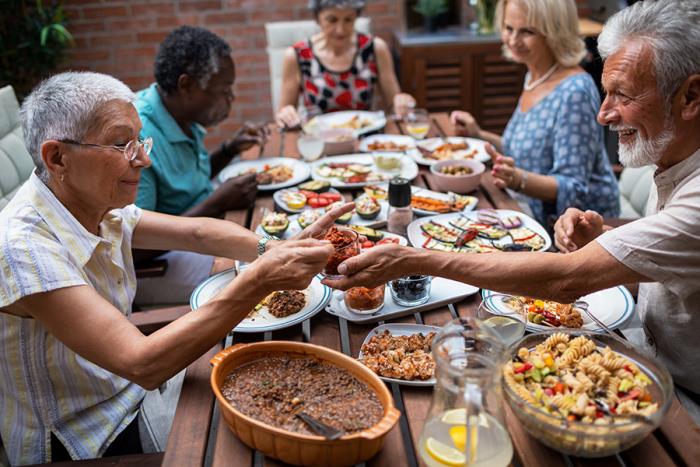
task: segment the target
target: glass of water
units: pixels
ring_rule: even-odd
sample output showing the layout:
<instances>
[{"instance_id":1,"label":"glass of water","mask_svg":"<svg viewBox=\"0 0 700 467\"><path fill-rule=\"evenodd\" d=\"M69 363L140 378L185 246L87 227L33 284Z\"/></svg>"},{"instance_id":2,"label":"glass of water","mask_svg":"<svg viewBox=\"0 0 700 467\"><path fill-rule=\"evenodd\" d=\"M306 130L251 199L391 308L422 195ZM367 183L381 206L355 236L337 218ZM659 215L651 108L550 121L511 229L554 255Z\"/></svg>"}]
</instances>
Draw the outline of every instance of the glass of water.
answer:
<instances>
[{"instance_id":1,"label":"glass of water","mask_svg":"<svg viewBox=\"0 0 700 467\"><path fill-rule=\"evenodd\" d=\"M483 324L487 326L496 333L506 346L509 346L523 337L526 327L525 322L526 318L525 311L525 305L518 297L502 294L492 294L485 297L479 307L477 313L478 318L482 320Z\"/></svg>"}]
</instances>

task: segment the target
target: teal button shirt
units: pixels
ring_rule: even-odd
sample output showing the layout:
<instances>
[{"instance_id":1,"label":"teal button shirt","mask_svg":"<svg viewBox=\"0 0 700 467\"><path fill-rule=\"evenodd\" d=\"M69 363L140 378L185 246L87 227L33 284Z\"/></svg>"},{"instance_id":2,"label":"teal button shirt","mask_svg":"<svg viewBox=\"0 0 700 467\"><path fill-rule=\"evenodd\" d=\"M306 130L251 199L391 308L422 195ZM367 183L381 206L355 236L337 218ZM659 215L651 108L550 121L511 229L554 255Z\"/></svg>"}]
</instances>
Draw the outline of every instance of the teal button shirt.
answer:
<instances>
[{"instance_id":1,"label":"teal button shirt","mask_svg":"<svg viewBox=\"0 0 700 467\"><path fill-rule=\"evenodd\" d=\"M206 131L201 125L193 124L191 130L193 138L187 136L166 109L156 89L156 83L138 93L135 105L142 123L141 138L152 137L154 144L150 157L152 161L151 167L142 170L136 203L141 208L169 214L178 215L200 203L212 193L213 189L210 178L211 170L209 155L203 142Z\"/></svg>"}]
</instances>

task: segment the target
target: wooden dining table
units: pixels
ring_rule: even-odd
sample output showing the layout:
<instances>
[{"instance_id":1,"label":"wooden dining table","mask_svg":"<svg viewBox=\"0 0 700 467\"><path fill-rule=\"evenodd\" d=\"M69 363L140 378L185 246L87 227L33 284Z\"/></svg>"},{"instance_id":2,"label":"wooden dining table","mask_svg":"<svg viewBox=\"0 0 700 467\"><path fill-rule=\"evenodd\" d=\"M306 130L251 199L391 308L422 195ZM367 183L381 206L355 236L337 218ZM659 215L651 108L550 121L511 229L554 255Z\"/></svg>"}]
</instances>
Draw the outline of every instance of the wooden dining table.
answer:
<instances>
[{"instance_id":1,"label":"wooden dining table","mask_svg":"<svg viewBox=\"0 0 700 467\"><path fill-rule=\"evenodd\" d=\"M283 464L247 447L233 435L222 418L210 387L210 359L224 346L266 340L303 341L327 347L356 358L366 336L379 323L359 324L322 312L299 324L282 330L257 334L231 333L224 342L216 346L188 367L169 439L164 453L151 458L154 464L173 466L278 466ZM565 455L547 447L527 433L511 411L506 406L504 418L514 446L512 465L529 467L552 466L700 466L700 429L675 399L661 426L639 444L617 455L600 459L585 459ZM388 384L396 406L402 414L398 423L388 434L383 448L376 456L365 463L369 466L411 466L424 465L417 454L418 438L427 415L432 396L432 388L392 384ZM414 323L440 326L457 317L474 316L481 299L479 293L454 303L389 321L393 323ZM244 154L244 158L288 156L299 157L296 145L297 133L278 130L272 126L270 139L261 152L257 148ZM487 169L480 187L474 194L478 199L478 208L502 208L520 210L519 206L506 192L496 188ZM252 229L258 226L264 210L276 209L270 192L260 191L254 205L248 209L228 212L226 218ZM431 137L450 132L448 114L431 114ZM430 172L423 166L413 184L429 188L433 187ZM383 132L395 134L404 133L401 124L390 120ZM214 272L231 267L231 260L217 259ZM358 194L353 192L344 192L347 200Z\"/></svg>"}]
</instances>

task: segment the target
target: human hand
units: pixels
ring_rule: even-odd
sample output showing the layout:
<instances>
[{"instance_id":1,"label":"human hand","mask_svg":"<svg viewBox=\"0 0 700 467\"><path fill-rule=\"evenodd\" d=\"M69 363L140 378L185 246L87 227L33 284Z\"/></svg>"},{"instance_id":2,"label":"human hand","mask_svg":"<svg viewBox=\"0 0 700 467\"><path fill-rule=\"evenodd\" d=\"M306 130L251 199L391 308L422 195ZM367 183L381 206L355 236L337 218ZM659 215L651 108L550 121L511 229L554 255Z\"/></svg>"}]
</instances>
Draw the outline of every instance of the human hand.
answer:
<instances>
[{"instance_id":1,"label":"human hand","mask_svg":"<svg viewBox=\"0 0 700 467\"><path fill-rule=\"evenodd\" d=\"M210 202L214 203L217 211L222 212L235 209L246 208L253 204L257 193L257 186L256 173L248 173L227 179L214 191L210 197Z\"/></svg>"},{"instance_id":2,"label":"human hand","mask_svg":"<svg viewBox=\"0 0 700 467\"><path fill-rule=\"evenodd\" d=\"M454 128L457 134L464 136L479 138L481 137L481 129L476 120L470 113L463 111L453 111L450 116L450 121Z\"/></svg>"},{"instance_id":3,"label":"human hand","mask_svg":"<svg viewBox=\"0 0 700 467\"><path fill-rule=\"evenodd\" d=\"M301 126L301 118L297 111L295 107L291 105L288 105L278 110L276 117L276 122L279 127L284 128L295 128Z\"/></svg>"},{"instance_id":4,"label":"human hand","mask_svg":"<svg viewBox=\"0 0 700 467\"><path fill-rule=\"evenodd\" d=\"M314 277L321 272L334 252L333 246L330 242L309 238L299 240L291 240L280 242L254 261L244 272L251 270L256 284L270 293L279 290L302 290L309 286Z\"/></svg>"},{"instance_id":5,"label":"human hand","mask_svg":"<svg viewBox=\"0 0 700 467\"><path fill-rule=\"evenodd\" d=\"M256 145L264 148L270 133L268 126L264 123L255 124L250 122L247 122L236 131L231 139L225 143L226 150L231 154L240 153Z\"/></svg>"},{"instance_id":6,"label":"human hand","mask_svg":"<svg viewBox=\"0 0 700 467\"><path fill-rule=\"evenodd\" d=\"M323 279L323 283L335 289L344 290L355 286L376 287L398 277L409 275L412 271L404 270L405 261L415 256L419 250L413 248L401 246L394 244L388 244L373 247L363 251L360 255L349 258L338 266L338 272L346 277L338 279Z\"/></svg>"},{"instance_id":7,"label":"human hand","mask_svg":"<svg viewBox=\"0 0 700 467\"><path fill-rule=\"evenodd\" d=\"M584 212L576 208L568 208L563 215L559 217L554 226L555 242L556 247L561 251L567 253L575 251L584 246L596 238L604 232L604 224L603 217L597 212L590 210Z\"/></svg>"},{"instance_id":8,"label":"human hand","mask_svg":"<svg viewBox=\"0 0 700 467\"><path fill-rule=\"evenodd\" d=\"M401 118L405 117L411 109L415 108L416 102L414 98L410 95L406 93L399 93L394 96L393 101L393 107L395 115Z\"/></svg>"},{"instance_id":9,"label":"human hand","mask_svg":"<svg viewBox=\"0 0 700 467\"><path fill-rule=\"evenodd\" d=\"M501 189L509 188L513 189L516 188L520 180L515 178L517 170L515 167L514 159L501 154L490 144L485 144L486 151L491 158L493 165L491 173L494 178L494 184Z\"/></svg>"},{"instance_id":10,"label":"human hand","mask_svg":"<svg viewBox=\"0 0 700 467\"><path fill-rule=\"evenodd\" d=\"M334 224L337 219L343 215L353 210L356 205L352 202L334 208L323 215L323 216L294 236L291 240L296 240L310 238L323 239L328 231Z\"/></svg>"}]
</instances>

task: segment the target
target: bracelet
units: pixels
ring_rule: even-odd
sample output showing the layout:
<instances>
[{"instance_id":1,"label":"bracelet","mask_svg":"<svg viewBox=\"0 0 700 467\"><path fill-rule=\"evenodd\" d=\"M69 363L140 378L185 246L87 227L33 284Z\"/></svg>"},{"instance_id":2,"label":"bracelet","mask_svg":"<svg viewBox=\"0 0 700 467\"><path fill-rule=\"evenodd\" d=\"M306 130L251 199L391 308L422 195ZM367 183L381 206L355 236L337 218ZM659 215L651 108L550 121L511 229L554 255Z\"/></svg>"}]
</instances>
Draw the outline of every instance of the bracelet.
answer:
<instances>
[{"instance_id":1,"label":"bracelet","mask_svg":"<svg viewBox=\"0 0 700 467\"><path fill-rule=\"evenodd\" d=\"M266 235L265 235L258 240L257 249L258 256L262 256L266 251L266 246L269 241L273 239L274 238Z\"/></svg>"},{"instance_id":2,"label":"bracelet","mask_svg":"<svg viewBox=\"0 0 700 467\"><path fill-rule=\"evenodd\" d=\"M521 192L524 190L527 184L528 178L528 172L523 170L520 170L520 182L518 187L517 187L516 191Z\"/></svg>"}]
</instances>

